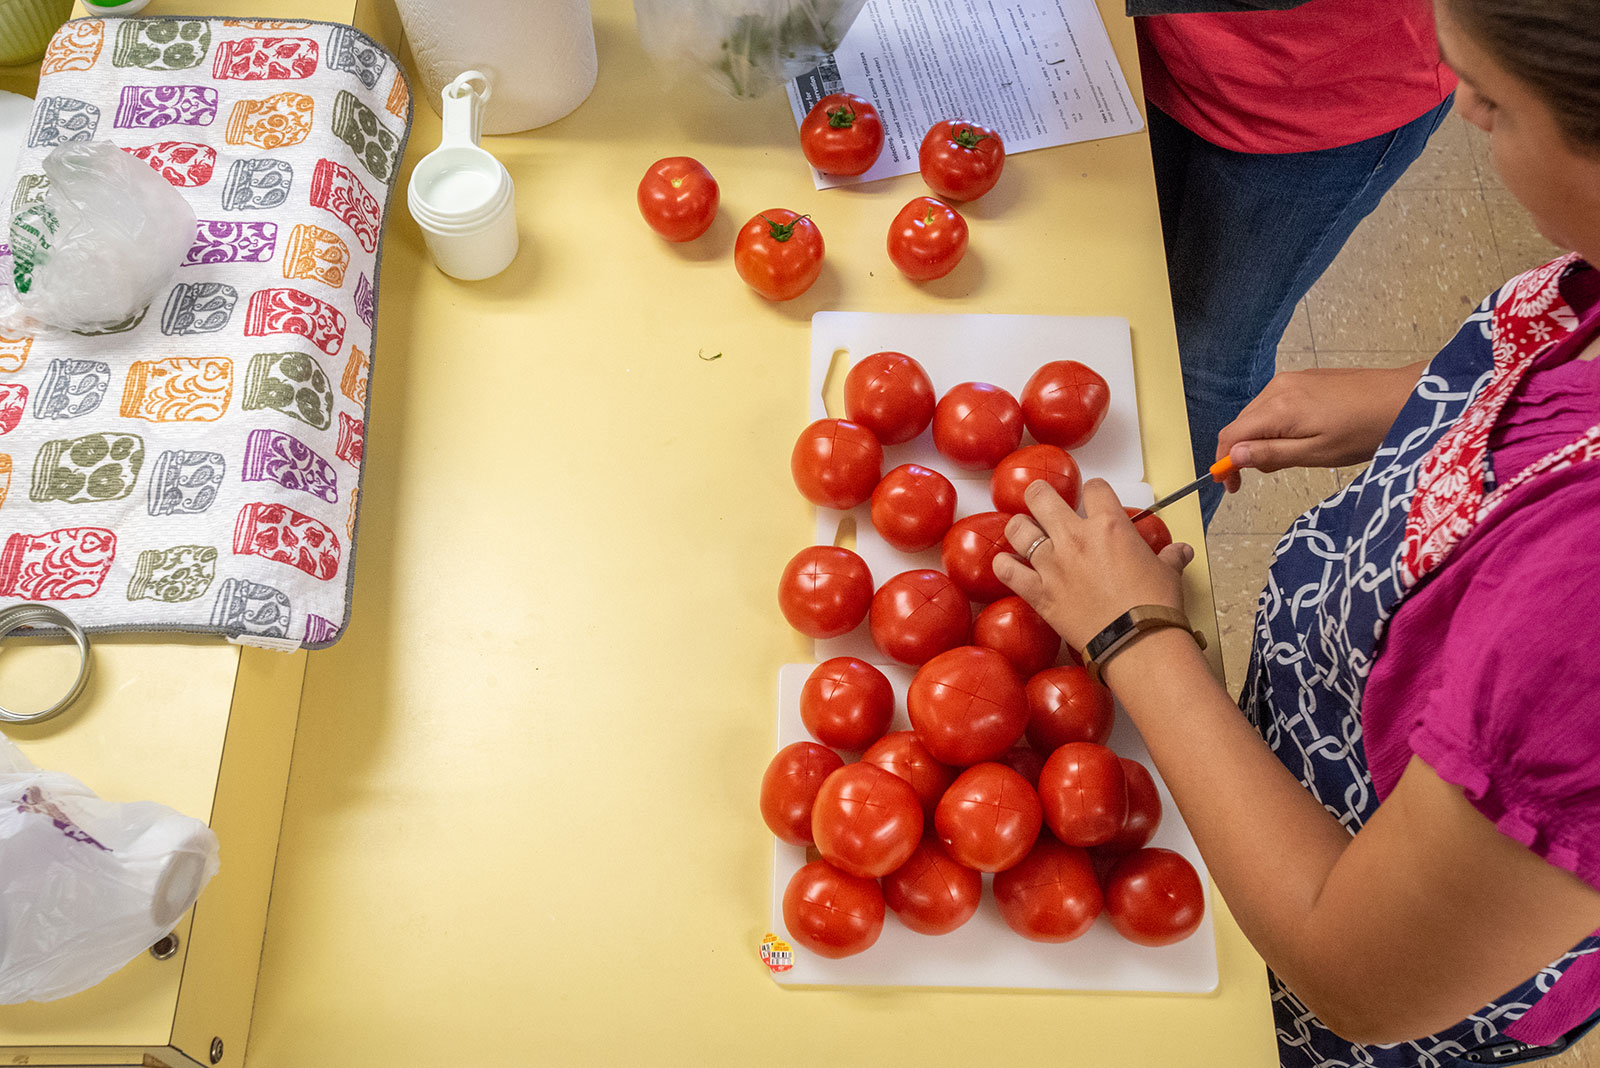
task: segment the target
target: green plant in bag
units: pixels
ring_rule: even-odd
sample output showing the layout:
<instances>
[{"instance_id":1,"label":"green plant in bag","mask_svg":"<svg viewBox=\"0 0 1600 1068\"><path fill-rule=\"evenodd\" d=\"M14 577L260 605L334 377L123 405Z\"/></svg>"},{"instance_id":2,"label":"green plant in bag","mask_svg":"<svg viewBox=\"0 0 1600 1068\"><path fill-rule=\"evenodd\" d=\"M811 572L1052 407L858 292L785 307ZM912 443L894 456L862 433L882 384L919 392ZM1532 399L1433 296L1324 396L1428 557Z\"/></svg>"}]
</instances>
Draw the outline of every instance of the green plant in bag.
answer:
<instances>
[{"instance_id":1,"label":"green plant in bag","mask_svg":"<svg viewBox=\"0 0 1600 1068\"><path fill-rule=\"evenodd\" d=\"M12 219L9 239L13 254L13 283L18 293L27 293L31 288L36 267L48 260L59 225L57 214L44 204L32 204Z\"/></svg>"}]
</instances>

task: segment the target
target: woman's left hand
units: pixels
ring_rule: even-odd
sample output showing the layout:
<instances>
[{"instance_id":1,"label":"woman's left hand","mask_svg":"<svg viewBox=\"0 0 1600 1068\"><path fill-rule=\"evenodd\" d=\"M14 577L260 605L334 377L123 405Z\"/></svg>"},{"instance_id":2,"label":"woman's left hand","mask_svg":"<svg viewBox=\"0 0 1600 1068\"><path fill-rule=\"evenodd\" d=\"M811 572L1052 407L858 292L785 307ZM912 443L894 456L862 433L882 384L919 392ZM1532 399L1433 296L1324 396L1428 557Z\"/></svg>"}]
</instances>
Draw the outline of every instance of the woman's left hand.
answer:
<instances>
[{"instance_id":1,"label":"woman's left hand","mask_svg":"<svg viewBox=\"0 0 1600 1068\"><path fill-rule=\"evenodd\" d=\"M1156 556L1137 532L1112 488L1104 480L1092 479L1084 484L1081 495L1082 516L1078 516L1045 481L1030 484L1024 498L1034 518L1021 514L1010 519L1005 534L1018 556L1001 555L994 560L995 575L1043 616L1069 644L1080 651L1102 629L1133 606L1153 604L1183 609L1181 571L1194 558L1192 547L1174 542ZM1020 559L1041 536L1048 538L1032 551L1031 562Z\"/></svg>"}]
</instances>

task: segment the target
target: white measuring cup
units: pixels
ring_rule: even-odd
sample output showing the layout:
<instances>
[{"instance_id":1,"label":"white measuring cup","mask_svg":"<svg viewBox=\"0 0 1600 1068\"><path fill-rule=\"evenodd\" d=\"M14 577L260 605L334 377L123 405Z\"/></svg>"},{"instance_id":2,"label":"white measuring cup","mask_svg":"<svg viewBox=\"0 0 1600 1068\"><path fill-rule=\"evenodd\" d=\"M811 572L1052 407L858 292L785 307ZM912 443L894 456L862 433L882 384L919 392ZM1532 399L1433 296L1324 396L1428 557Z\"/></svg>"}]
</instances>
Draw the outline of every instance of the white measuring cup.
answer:
<instances>
[{"instance_id":1,"label":"white measuring cup","mask_svg":"<svg viewBox=\"0 0 1600 1068\"><path fill-rule=\"evenodd\" d=\"M443 132L440 146L423 158L414 169L407 191L408 208L422 230L430 253L441 272L462 280L481 280L499 273L514 260L518 247L513 184L507 169L490 153L479 146L483 109L492 92L488 77L471 69L461 74L442 91Z\"/></svg>"}]
</instances>

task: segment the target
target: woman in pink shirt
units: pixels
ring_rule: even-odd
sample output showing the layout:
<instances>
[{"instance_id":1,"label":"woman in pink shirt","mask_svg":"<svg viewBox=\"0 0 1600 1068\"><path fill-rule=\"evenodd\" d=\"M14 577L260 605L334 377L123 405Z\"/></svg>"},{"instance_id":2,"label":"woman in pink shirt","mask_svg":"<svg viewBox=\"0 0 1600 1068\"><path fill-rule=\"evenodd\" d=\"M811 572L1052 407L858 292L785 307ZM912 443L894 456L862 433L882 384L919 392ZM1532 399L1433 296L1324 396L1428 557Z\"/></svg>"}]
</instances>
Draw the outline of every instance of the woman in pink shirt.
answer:
<instances>
[{"instance_id":1,"label":"woman in pink shirt","mask_svg":"<svg viewBox=\"0 0 1600 1068\"><path fill-rule=\"evenodd\" d=\"M1237 711L1182 627L1130 621L1183 606L1179 570L1193 552L1176 544L1153 558L1104 482L1085 485L1081 518L1040 482L1028 490L1035 521L1017 516L1007 534L1020 553L996 562L996 574L1043 613L1073 646L1087 650L1142 733L1233 914L1271 968L1281 1062L1286 1066L1424 1068L1531 1060L1557 1051L1594 1022L1600 997L1600 553L1600 271L1600 117L1600 23L1593 0L1436 0L1439 44L1460 77L1462 114L1489 132L1496 169L1548 238L1575 251L1491 293L1433 361L1397 370L1315 371L1281 375L1219 435L1216 452L1253 469L1371 463L1350 486L1302 516L1280 540L1258 608L1252 664Z\"/></svg>"}]
</instances>

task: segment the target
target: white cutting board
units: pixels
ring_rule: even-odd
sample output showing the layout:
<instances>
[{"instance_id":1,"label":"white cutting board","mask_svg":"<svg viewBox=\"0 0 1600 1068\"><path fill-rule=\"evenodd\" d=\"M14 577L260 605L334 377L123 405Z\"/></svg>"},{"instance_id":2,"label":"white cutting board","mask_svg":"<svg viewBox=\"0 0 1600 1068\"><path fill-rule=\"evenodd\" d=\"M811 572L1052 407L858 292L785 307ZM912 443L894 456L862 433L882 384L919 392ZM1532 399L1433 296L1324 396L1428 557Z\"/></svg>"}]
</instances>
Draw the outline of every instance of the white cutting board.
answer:
<instances>
[{"instance_id":1,"label":"white cutting board","mask_svg":"<svg viewBox=\"0 0 1600 1068\"><path fill-rule=\"evenodd\" d=\"M802 986L881 986L1126 991L1202 994L1216 990L1218 976L1211 893L1206 868L1134 726L1119 706L1109 746L1121 756L1140 762L1153 773L1162 804L1162 820L1150 844L1179 852L1194 865L1206 890L1206 912L1198 930L1182 942L1161 948L1141 947L1122 938L1103 914L1080 939L1060 944L1037 943L1022 938L1007 927L992 897L992 876L984 876L984 895L979 910L966 924L946 936L926 936L904 927L888 909L879 942L861 954L836 960L817 957L791 938L783 921L782 896L791 876L807 861L805 848L775 842L771 929L793 950L792 969L771 973L778 984ZM777 748L810 738L799 715L799 694L815 664L791 664L781 667L778 680ZM895 688L897 704L892 730L909 730L904 697L915 669L890 664L882 668Z\"/></svg>"},{"instance_id":2,"label":"white cutting board","mask_svg":"<svg viewBox=\"0 0 1600 1068\"><path fill-rule=\"evenodd\" d=\"M1020 400L1023 385L1040 366L1053 360L1074 359L1100 372L1111 389L1107 418L1088 444L1072 453L1084 476L1106 478L1126 505L1142 507L1154 502L1152 487L1145 483L1129 326L1124 318L967 314L911 315L821 311L813 315L808 416L813 420L829 416L825 399L830 393L840 398L835 415L842 418L843 379L855 362L879 351L899 351L916 359L929 374L937 397L961 382L981 381L1002 387ZM853 548L868 565L876 587L899 572L919 568L943 570L938 546L917 554L902 553L884 542L870 522L870 502L846 511L816 508L816 544L850 543L840 526L853 527ZM916 463L944 474L957 488L956 518L993 510L988 472L962 470L935 450L930 429L909 443L885 447L884 472L904 463ZM875 663L888 661L874 646L865 622L849 634L813 643L818 661L847 654ZM1024 433L1023 444L1034 444L1033 435Z\"/></svg>"}]
</instances>

